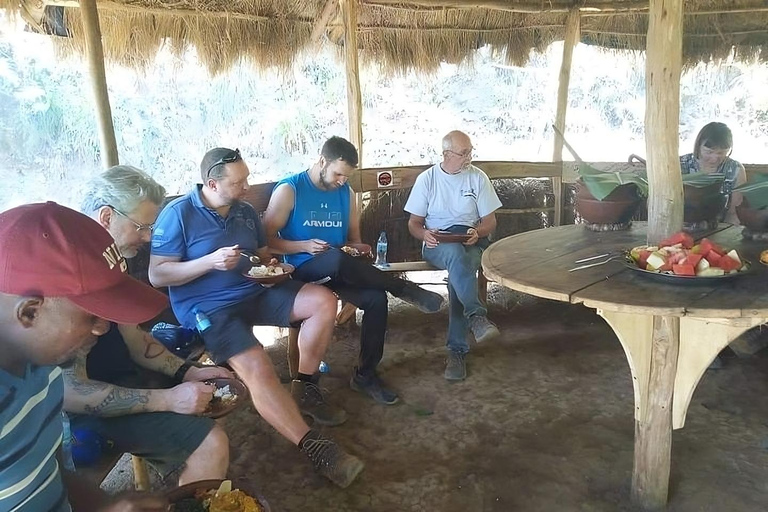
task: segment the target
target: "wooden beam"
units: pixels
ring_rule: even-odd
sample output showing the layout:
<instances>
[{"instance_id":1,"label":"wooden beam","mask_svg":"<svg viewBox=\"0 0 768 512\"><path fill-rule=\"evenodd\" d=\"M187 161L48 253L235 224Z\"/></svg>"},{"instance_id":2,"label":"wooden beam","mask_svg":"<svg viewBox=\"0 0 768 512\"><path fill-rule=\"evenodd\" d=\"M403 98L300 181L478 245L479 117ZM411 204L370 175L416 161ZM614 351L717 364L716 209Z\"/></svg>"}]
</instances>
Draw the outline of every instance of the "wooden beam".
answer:
<instances>
[{"instance_id":1,"label":"wooden beam","mask_svg":"<svg viewBox=\"0 0 768 512\"><path fill-rule=\"evenodd\" d=\"M317 43L323 35L330 21L335 14L338 6L337 0L327 0L319 16L313 26L310 38L311 43Z\"/></svg>"},{"instance_id":2,"label":"wooden beam","mask_svg":"<svg viewBox=\"0 0 768 512\"><path fill-rule=\"evenodd\" d=\"M118 154L106 81L101 35L98 14L95 0L80 0L81 14L84 30L88 65L96 110L101 152L102 165L105 169L118 164Z\"/></svg>"},{"instance_id":3,"label":"wooden beam","mask_svg":"<svg viewBox=\"0 0 768 512\"><path fill-rule=\"evenodd\" d=\"M362 96L359 77L357 31L357 0L340 0L342 16L344 23L344 48L347 89L348 117L350 142L357 148L359 157L359 165L362 166L363 156L362 111Z\"/></svg>"},{"instance_id":4,"label":"wooden beam","mask_svg":"<svg viewBox=\"0 0 768 512\"><path fill-rule=\"evenodd\" d=\"M413 6L436 9L444 9L448 8L459 9L485 9L516 13L538 14L545 13L567 13L571 9L569 5L553 6L548 2L514 2L502 0L476 0L472 1L456 0L362 0L362 3L369 5L377 5L387 7L398 7L413 10ZM604 1L606 2L593 2L588 6L581 7L582 12L611 12L611 13L648 10L649 6L648 1L622 2Z\"/></svg>"},{"instance_id":5,"label":"wooden beam","mask_svg":"<svg viewBox=\"0 0 768 512\"><path fill-rule=\"evenodd\" d=\"M121 11L147 14L152 15L204 17L210 19L223 19L227 20L232 19L246 21L260 22L273 21L274 17L255 15L237 12L217 11L211 11L191 9L182 9L167 7L148 7L132 4L128 4L107 0L103 1L99 0L98 5L99 10L106 11ZM58 6L68 8L81 8L82 0L44 0L44 5L49 6ZM290 23L303 23L310 24L313 20L293 19L289 19Z\"/></svg>"},{"instance_id":6,"label":"wooden beam","mask_svg":"<svg viewBox=\"0 0 768 512\"><path fill-rule=\"evenodd\" d=\"M679 134L680 80L682 60L682 22L683 0L651 0L651 11L647 39L645 132L649 188L648 207L648 233L647 238L649 245L654 244L681 229L683 224L683 191L679 160Z\"/></svg>"},{"instance_id":7,"label":"wooden beam","mask_svg":"<svg viewBox=\"0 0 768 512\"><path fill-rule=\"evenodd\" d=\"M479 0L467 2L460 0L361 0L362 4L409 11L418 10L473 9L477 8L515 13L528 14L568 13L572 9L567 5L553 6L548 2L535 3L529 2L514 3L501 0ZM649 1L625 2L608 2L591 3L590 5L578 7L582 17L643 14L648 14L649 8ZM740 14L758 12L768 12L768 6L764 6L762 2L754 6L742 6L690 11L684 12L685 16L728 14Z\"/></svg>"},{"instance_id":8,"label":"wooden beam","mask_svg":"<svg viewBox=\"0 0 768 512\"><path fill-rule=\"evenodd\" d=\"M578 8L574 7L570 11L567 18L562 60L560 70L555 125L560 132L555 131L555 138L553 156L553 162L562 162L563 138L561 134L565 134L566 126L566 118L568 99L568 92L572 62L573 51L580 38L580 13ZM562 206L563 202L562 177L553 178L553 192L556 198L561 198L555 201L556 208L555 212L554 225L559 226L562 221Z\"/></svg>"}]
</instances>

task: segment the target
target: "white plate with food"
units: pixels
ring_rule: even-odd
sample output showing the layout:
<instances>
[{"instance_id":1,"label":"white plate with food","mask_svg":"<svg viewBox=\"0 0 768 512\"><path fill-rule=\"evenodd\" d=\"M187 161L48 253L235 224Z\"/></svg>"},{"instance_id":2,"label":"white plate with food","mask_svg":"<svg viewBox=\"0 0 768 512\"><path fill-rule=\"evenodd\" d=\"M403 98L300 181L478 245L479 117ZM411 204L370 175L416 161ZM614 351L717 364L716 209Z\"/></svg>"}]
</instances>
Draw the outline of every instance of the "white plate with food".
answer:
<instances>
[{"instance_id":1,"label":"white plate with food","mask_svg":"<svg viewBox=\"0 0 768 512\"><path fill-rule=\"evenodd\" d=\"M292 265L284 263L279 263L275 264L254 266L247 272L243 274L246 278L259 282L261 284L276 284L284 281L290 278L290 274L296 269Z\"/></svg>"}]
</instances>

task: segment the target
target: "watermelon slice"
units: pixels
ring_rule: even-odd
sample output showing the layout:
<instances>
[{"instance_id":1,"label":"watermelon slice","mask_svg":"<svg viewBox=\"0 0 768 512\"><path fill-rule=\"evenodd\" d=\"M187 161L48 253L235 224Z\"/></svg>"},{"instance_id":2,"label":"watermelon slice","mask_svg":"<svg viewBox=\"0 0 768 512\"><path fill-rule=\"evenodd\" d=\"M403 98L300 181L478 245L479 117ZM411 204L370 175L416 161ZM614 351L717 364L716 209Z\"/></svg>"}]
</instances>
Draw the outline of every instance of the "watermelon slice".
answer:
<instances>
[{"instance_id":1,"label":"watermelon slice","mask_svg":"<svg viewBox=\"0 0 768 512\"><path fill-rule=\"evenodd\" d=\"M728 256L724 256L719 259L717 265L712 265L721 268L727 273L731 271L740 269L742 265L740 261L737 261L732 258Z\"/></svg>"},{"instance_id":2,"label":"watermelon slice","mask_svg":"<svg viewBox=\"0 0 768 512\"><path fill-rule=\"evenodd\" d=\"M668 238L662 241L659 245L661 247L673 246L677 244L680 244L682 248L691 249L694 245L694 241L692 237L687 233L683 232L679 232L672 235Z\"/></svg>"},{"instance_id":3,"label":"watermelon slice","mask_svg":"<svg viewBox=\"0 0 768 512\"><path fill-rule=\"evenodd\" d=\"M641 250L639 253L639 258L638 256L637 263L638 267L639 267L645 270L646 269L648 257L652 254L652 252L648 250Z\"/></svg>"},{"instance_id":4,"label":"watermelon slice","mask_svg":"<svg viewBox=\"0 0 768 512\"><path fill-rule=\"evenodd\" d=\"M689 264L695 267L699 262L702 258L702 254L695 254L691 252L687 255L685 259L682 263Z\"/></svg>"},{"instance_id":5,"label":"watermelon slice","mask_svg":"<svg viewBox=\"0 0 768 512\"><path fill-rule=\"evenodd\" d=\"M695 276L696 274L694 266L690 264L674 264L672 270L675 275L688 276Z\"/></svg>"},{"instance_id":6,"label":"watermelon slice","mask_svg":"<svg viewBox=\"0 0 768 512\"><path fill-rule=\"evenodd\" d=\"M719 265L719 261L720 261L722 257L715 251L711 249L710 249L704 257L709 263L711 267L718 267Z\"/></svg>"}]
</instances>

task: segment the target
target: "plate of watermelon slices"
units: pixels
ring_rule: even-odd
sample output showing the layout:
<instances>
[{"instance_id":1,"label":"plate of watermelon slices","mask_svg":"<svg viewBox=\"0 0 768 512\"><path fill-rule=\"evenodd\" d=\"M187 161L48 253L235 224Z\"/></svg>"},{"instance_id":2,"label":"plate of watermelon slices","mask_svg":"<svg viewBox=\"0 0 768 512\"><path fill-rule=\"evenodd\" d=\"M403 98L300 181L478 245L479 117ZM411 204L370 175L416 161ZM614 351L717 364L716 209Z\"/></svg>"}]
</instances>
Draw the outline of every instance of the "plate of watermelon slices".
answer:
<instances>
[{"instance_id":1,"label":"plate of watermelon slices","mask_svg":"<svg viewBox=\"0 0 768 512\"><path fill-rule=\"evenodd\" d=\"M680 232L659 243L658 246L638 246L627 252L625 263L629 268L651 278L667 282L691 284L696 283L705 283L738 277L748 272L752 264L740 256L736 250L724 248L706 238L701 239L697 244L688 233Z\"/></svg>"}]
</instances>

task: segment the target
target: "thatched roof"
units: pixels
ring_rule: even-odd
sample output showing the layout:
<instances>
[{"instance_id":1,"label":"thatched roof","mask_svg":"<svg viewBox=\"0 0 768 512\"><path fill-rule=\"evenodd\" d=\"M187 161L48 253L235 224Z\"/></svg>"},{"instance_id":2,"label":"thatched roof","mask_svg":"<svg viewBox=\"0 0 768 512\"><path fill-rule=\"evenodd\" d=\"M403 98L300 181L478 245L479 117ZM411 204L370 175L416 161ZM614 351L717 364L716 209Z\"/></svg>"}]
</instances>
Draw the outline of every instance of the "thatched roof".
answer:
<instances>
[{"instance_id":1,"label":"thatched roof","mask_svg":"<svg viewBox=\"0 0 768 512\"><path fill-rule=\"evenodd\" d=\"M575 4L581 5L581 42L612 48L644 50L648 18L648 1L626 0L521 0L477 0L470 2L454 0L359 0L358 41L362 61L375 62L390 71L429 70L444 62L459 63L479 47L489 45L505 54L509 63L521 65L527 61L531 49L544 50L552 41L563 40L568 9ZM317 44L310 36L315 25L320 35L335 44L343 45L343 24L336 0L98 0L105 55L108 60L139 67L151 59L163 43L178 51L194 46L201 60L213 72L223 71L242 57L260 67L286 66L302 51ZM765 0L687 0L685 4L684 33L684 59L687 64L727 57L733 50L738 59L768 58L768 9ZM68 33L76 47L83 45L83 32L76 0L22 0L21 13L50 32ZM0 7L20 10L19 0L0 0Z\"/></svg>"}]
</instances>

